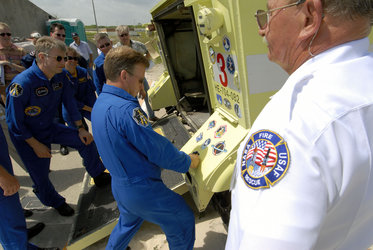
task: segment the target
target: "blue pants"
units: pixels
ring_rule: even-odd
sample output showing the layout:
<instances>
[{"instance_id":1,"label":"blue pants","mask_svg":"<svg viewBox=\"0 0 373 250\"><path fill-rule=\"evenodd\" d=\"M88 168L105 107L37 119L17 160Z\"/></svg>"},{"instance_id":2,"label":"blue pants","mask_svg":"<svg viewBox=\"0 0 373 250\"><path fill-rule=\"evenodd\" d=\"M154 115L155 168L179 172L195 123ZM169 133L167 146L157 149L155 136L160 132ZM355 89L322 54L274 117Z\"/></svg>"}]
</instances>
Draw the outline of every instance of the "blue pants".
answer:
<instances>
[{"instance_id":1,"label":"blue pants","mask_svg":"<svg viewBox=\"0 0 373 250\"><path fill-rule=\"evenodd\" d=\"M37 247L29 243L27 233L26 224L23 212L19 199L18 193L11 196L4 196L1 188L0 191L0 242L4 250L23 250L27 249L30 250L37 249Z\"/></svg>"},{"instance_id":2,"label":"blue pants","mask_svg":"<svg viewBox=\"0 0 373 250\"><path fill-rule=\"evenodd\" d=\"M129 184L122 178L112 176L112 190L114 198L116 199L120 214L118 223L113 230L109 239L106 249L113 249L117 250L121 249L125 249L134 235L138 230L144 220L157 224L161 227L165 234L171 250L189 250L193 249L195 238L195 222L193 213L182 197L166 187L161 180L155 180L145 179L133 184Z\"/></svg>"},{"instance_id":3,"label":"blue pants","mask_svg":"<svg viewBox=\"0 0 373 250\"><path fill-rule=\"evenodd\" d=\"M65 198L58 194L53 185L49 179L50 158L38 158L31 147L23 140L17 140L10 132L10 137L26 168L27 169L34 184L35 194L44 205L53 207L55 208L61 205L65 202ZM51 148L51 144L60 144L77 149L80 155L83 159L83 163L90 176L95 177L102 173L105 169L99 157L95 143L93 142L87 146L82 143L78 135L78 130L70 128L63 125L54 123L51 134L48 138L42 139L35 138L48 147Z\"/></svg>"}]
</instances>

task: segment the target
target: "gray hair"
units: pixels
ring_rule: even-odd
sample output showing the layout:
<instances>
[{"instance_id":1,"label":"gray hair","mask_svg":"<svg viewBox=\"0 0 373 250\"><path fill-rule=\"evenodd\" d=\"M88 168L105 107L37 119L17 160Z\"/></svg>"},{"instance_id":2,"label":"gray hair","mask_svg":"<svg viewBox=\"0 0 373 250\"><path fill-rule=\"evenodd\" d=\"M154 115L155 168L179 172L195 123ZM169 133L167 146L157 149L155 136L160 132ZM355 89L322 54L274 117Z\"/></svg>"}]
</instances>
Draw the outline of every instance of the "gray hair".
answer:
<instances>
[{"instance_id":1,"label":"gray hair","mask_svg":"<svg viewBox=\"0 0 373 250\"><path fill-rule=\"evenodd\" d=\"M369 17L373 21L373 0L322 0L323 10L328 14L332 16L353 19L360 17Z\"/></svg>"},{"instance_id":2,"label":"gray hair","mask_svg":"<svg viewBox=\"0 0 373 250\"><path fill-rule=\"evenodd\" d=\"M94 35L94 39L96 43L96 46L98 42L103 39L108 38L110 41L110 39L107 33L98 33Z\"/></svg>"},{"instance_id":3,"label":"gray hair","mask_svg":"<svg viewBox=\"0 0 373 250\"><path fill-rule=\"evenodd\" d=\"M48 36L44 36L37 40L37 41L35 45L35 54L37 62L39 62L38 59L38 55L39 53L43 53L48 54L52 49L56 48L64 52L66 52L66 44L61 41Z\"/></svg>"},{"instance_id":4,"label":"gray hair","mask_svg":"<svg viewBox=\"0 0 373 250\"><path fill-rule=\"evenodd\" d=\"M125 25L120 25L115 28L117 29L115 29L118 34L120 34L126 31L129 31L129 27Z\"/></svg>"}]
</instances>

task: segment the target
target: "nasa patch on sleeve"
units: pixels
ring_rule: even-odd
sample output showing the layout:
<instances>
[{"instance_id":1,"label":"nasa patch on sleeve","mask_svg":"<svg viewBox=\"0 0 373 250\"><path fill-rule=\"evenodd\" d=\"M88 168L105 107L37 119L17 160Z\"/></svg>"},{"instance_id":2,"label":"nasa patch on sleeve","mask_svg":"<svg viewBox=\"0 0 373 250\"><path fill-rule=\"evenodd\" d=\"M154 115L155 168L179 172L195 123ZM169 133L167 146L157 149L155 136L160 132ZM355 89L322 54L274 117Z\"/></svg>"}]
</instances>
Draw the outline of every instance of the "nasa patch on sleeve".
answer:
<instances>
[{"instance_id":1,"label":"nasa patch on sleeve","mask_svg":"<svg viewBox=\"0 0 373 250\"><path fill-rule=\"evenodd\" d=\"M139 125L145 127L146 127L150 124L149 123L148 119L146 115L142 109L138 107L135 107L137 108L133 109L132 117L135 122Z\"/></svg>"},{"instance_id":2,"label":"nasa patch on sleeve","mask_svg":"<svg viewBox=\"0 0 373 250\"><path fill-rule=\"evenodd\" d=\"M241 175L242 179L249 188L254 189L263 189L272 186L283 178L289 168L290 162L290 153L286 141L281 136L274 132L269 130L261 130L252 134L246 143L242 153L241 162Z\"/></svg>"},{"instance_id":3,"label":"nasa patch on sleeve","mask_svg":"<svg viewBox=\"0 0 373 250\"><path fill-rule=\"evenodd\" d=\"M10 95L14 97L18 97L22 95L23 93L23 89L21 85L17 83L14 83L10 86L9 91Z\"/></svg>"}]
</instances>

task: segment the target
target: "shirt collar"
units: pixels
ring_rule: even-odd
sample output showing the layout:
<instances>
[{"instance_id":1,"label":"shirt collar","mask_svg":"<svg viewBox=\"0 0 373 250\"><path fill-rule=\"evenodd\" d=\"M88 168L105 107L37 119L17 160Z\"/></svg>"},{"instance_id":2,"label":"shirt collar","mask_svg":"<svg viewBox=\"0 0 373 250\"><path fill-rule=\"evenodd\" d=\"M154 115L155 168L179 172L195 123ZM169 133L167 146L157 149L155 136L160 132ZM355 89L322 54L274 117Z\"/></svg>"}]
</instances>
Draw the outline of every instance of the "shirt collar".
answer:
<instances>
[{"instance_id":1,"label":"shirt collar","mask_svg":"<svg viewBox=\"0 0 373 250\"><path fill-rule=\"evenodd\" d=\"M130 95L129 93L122 89L111 85L105 84L104 84L102 89L102 93L106 93L110 94L115 95L124 99L131 101L138 102L136 98Z\"/></svg>"},{"instance_id":2,"label":"shirt collar","mask_svg":"<svg viewBox=\"0 0 373 250\"><path fill-rule=\"evenodd\" d=\"M32 70L36 75L39 78L43 80L47 80L48 82L48 80L44 73L41 71L36 62L36 60L34 60L32 66L31 65Z\"/></svg>"},{"instance_id":3,"label":"shirt collar","mask_svg":"<svg viewBox=\"0 0 373 250\"><path fill-rule=\"evenodd\" d=\"M43 80L50 81L51 81L57 77L62 76L60 75L65 75L67 74L67 70L65 69L60 73L56 74L49 80L41 70L38 66L36 62L36 60L34 60L32 65L31 67L33 72L35 73L37 77Z\"/></svg>"},{"instance_id":4,"label":"shirt collar","mask_svg":"<svg viewBox=\"0 0 373 250\"><path fill-rule=\"evenodd\" d=\"M369 44L369 40L367 37L362 39L356 40L339 45L329 49L311 58L298 68L289 78L297 78L304 75L311 74L319 69L331 64L335 63L339 61L360 57L368 52Z\"/></svg>"}]
</instances>

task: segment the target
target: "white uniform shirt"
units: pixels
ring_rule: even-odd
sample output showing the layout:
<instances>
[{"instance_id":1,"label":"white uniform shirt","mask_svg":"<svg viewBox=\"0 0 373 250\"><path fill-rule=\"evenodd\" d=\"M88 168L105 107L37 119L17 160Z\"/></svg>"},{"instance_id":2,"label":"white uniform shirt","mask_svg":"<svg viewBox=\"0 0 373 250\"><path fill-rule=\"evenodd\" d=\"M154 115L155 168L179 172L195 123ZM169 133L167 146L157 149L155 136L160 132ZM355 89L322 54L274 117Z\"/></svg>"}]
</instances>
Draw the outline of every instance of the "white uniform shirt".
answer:
<instances>
[{"instance_id":1,"label":"white uniform shirt","mask_svg":"<svg viewBox=\"0 0 373 250\"><path fill-rule=\"evenodd\" d=\"M236 167L232 182L232 208L226 248L230 250L249 249L265 250L270 249L298 250L303 249L366 249L373 244L373 161L373 55L367 52L370 41L366 38L338 46L328 50L307 61L291 75L281 89L264 108L238 150ZM258 147L258 153L252 150Z\"/></svg>"},{"instance_id":2,"label":"white uniform shirt","mask_svg":"<svg viewBox=\"0 0 373 250\"><path fill-rule=\"evenodd\" d=\"M142 43L138 41L132 40L130 40L131 48L144 55L145 55L149 52L148 51L145 44ZM117 43L112 47L116 48L122 46L124 46L120 43L122 42L119 42Z\"/></svg>"},{"instance_id":3,"label":"white uniform shirt","mask_svg":"<svg viewBox=\"0 0 373 250\"><path fill-rule=\"evenodd\" d=\"M87 61L89 61L90 57L90 53L91 54L93 53L89 46L87 42L81 40L79 45L77 45L74 40L69 46L69 47L73 48Z\"/></svg>"}]
</instances>

